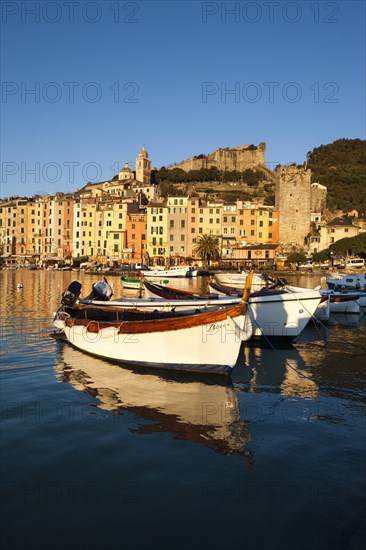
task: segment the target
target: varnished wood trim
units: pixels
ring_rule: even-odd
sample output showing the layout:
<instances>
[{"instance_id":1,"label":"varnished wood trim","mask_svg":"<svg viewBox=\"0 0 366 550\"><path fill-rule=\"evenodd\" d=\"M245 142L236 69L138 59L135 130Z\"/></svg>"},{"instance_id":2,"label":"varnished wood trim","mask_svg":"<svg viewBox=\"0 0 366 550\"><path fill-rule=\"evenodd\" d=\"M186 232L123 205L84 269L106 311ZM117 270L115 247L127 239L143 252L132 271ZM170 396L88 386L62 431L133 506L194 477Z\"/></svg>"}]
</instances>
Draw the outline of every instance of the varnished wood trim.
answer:
<instances>
[{"instance_id":1,"label":"varnished wood trim","mask_svg":"<svg viewBox=\"0 0 366 550\"><path fill-rule=\"evenodd\" d=\"M172 331L212 324L225 320L229 316L234 318L244 314L246 309L246 303L242 302L240 304L227 308L210 312L198 313L194 315L165 319L146 320L136 321L114 321L110 322L100 321L95 321L87 319L77 319L67 318L66 323L67 327L78 326L85 326L88 332L97 332L104 328L114 328L118 329L118 333L129 334L147 333Z\"/></svg>"}]
</instances>

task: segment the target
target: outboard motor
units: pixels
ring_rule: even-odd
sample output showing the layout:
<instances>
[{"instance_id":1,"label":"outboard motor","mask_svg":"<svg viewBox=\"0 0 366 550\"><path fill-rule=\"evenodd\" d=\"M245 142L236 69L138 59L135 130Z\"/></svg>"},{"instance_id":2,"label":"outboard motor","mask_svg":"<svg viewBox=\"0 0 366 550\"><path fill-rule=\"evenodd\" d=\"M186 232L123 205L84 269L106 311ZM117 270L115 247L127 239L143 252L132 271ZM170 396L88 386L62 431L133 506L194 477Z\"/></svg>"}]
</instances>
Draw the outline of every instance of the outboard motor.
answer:
<instances>
[{"instance_id":1,"label":"outboard motor","mask_svg":"<svg viewBox=\"0 0 366 550\"><path fill-rule=\"evenodd\" d=\"M105 301L109 301L113 294L112 288L109 284L105 278L103 280L98 282L93 285L91 293L84 299L92 301L94 300Z\"/></svg>"},{"instance_id":2,"label":"outboard motor","mask_svg":"<svg viewBox=\"0 0 366 550\"><path fill-rule=\"evenodd\" d=\"M61 299L61 304L67 306L72 307L77 300L80 295L82 286L80 282L78 281L73 281L69 286L63 293Z\"/></svg>"}]
</instances>

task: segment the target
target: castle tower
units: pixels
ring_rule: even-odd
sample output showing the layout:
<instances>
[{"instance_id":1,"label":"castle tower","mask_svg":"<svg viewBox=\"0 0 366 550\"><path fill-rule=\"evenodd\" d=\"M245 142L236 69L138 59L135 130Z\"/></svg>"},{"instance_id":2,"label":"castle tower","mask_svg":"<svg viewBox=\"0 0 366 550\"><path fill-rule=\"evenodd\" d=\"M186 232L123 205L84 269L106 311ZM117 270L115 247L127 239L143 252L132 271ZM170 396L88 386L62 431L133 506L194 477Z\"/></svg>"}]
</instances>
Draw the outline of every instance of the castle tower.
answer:
<instances>
[{"instance_id":1,"label":"castle tower","mask_svg":"<svg viewBox=\"0 0 366 550\"><path fill-rule=\"evenodd\" d=\"M294 248L301 249L306 245L306 239L310 231L311 213L311 171L303 167L289 166L279 166L276 172L275 204L280 213L279 235L279 239L285 251L289 251Z\"/></svg>"},{"instance_id":2,"label":"castle tower","mask_svg":"<svg viewBox=\"0 0 366 550\"><path fill-rule=\"evenodd\" d=\"M143 147L138 156L136 160L136 181L142 183L147 184L151 184L151 161L145 147Z\"/></svg>"}]
</instances>

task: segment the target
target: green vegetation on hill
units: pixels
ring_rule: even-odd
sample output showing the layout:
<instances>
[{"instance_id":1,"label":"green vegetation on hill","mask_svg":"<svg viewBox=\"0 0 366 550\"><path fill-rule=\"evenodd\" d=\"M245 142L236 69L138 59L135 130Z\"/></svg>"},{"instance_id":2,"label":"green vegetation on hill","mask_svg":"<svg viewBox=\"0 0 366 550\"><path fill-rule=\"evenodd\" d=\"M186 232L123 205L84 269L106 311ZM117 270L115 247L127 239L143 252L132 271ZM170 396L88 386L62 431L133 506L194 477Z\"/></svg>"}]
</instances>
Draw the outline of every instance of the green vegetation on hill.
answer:
<instances>
[{"instance_id":1,"label":"green vegetation on hill","mask_svg":"<svg viewBox=\"0 0 366 550\"><path fill-rule=\"evenodd\" d=\"M235 191L229 191L226 189L211 189L211 193L225 200L232 199L231 195L244 200L250 199L253 195L248 193L248 187L253 189L257 188L260 182L266 181L271 183L265 184L264 191L265 195L271 195L271 200L273 195L273 186L270 172L259 167L256 169L247 169L243 171L236 171L220 170L213 166L208 169L204 168L197 170L191 170L187 172L179 168L174 168L169 170L164 167L152 173L152 181L159 184L163 196L170 194L174 194L174 186L180 184L190 185L199 184L215 183L219 182L223 184L236 183L237 185ZM209 192L206 184L205 193Z\"/></svg>"},{"instance_id":2,"label":"green vegetation on hill","mask_svg":"<svg viewBox=\"0 0 366 550\"><path fill-rule=\"evenodd\" d=\"M216 181L229 182L242 182L250 186L256 185L262 180L268 180L268 174L259 168L257 169L247 169L241 172L239 171L228 171L220 170L216 167L204 168L197 170L189 170L187 172L180 168L174 168L170 170L163 167L154 173L154 178L159 182L179 183L202 182L212 182Z\"/></svg>"},{"instance_id":3,"label":"green vegetation on hill","mask_svg":"<svg viewBox=\"0 0 366 550\"><path fill-rule=\"evenodd\" d=\"M361 216L366 216L366 141L359 139L339 139L330 144L318 146L307 154L307 167L312 170L312 182L318 182L327 187L327 208L332 211L339 210L346 212L356 209ZM274 204L274 184L275 173L271 178L271 171L260 167L238 171L225 171L213 166L196 170L185 171L180 168L167 169L163 167L153 172L153 182L160 185L163 196L174 193L174 186L180 184L206 184L210 182L231 183L237 184L232 191L224 188L210 190L216 197L225 200L235 200L234 197L246 200L260 195L269 204ZM205 155L201 154L194 158L205 158ZM262 183L261 190L258 189L260 181ZM209 192L206 185L206 192Z\"/></svg>"},{"instance_id":4,"label":"green vegetation on hill","mask_svg":"<svg viewBox=\"0 0 366 550\"><path fill-rule=\"evenodd\" d=\"M365 190L366 180L366 141L359 139L339 139L330 144L325 145L315 148L307 154L307 167L312 170L312 182L318 182L327 187L327 207L331 210L339 209L345 211L350 211L355 209L361 214L366 215L366 194Z\"/></svg>"}]
</instances>

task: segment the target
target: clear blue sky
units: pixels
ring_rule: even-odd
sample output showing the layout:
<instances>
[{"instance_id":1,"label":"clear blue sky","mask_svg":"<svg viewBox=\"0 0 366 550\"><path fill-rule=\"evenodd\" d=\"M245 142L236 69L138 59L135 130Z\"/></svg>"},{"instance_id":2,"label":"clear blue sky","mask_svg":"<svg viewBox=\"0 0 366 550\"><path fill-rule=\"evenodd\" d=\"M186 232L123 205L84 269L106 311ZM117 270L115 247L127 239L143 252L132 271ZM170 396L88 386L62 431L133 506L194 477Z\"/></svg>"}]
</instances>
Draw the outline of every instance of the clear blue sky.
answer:
<instances>
[{"instance_id":1,"label":"clear blue sky","mask_svg":"<svg viewBox=\"0 0 366 550\"><path fill-rule=\"evenodd\" d=\"M154 166L170 165L196 154L207 153L219 148L263 141L267 143L266 159L269 165L303 162L314 147L342 138L365 138L365 3L361 1L231 2L165 1L39 2L2 1L2 121L1 146L2 180L0 196L74 191L89 181L110 179L124 163L134 161L142 145L147 148Z\"/></svg>"}]
</instances>

